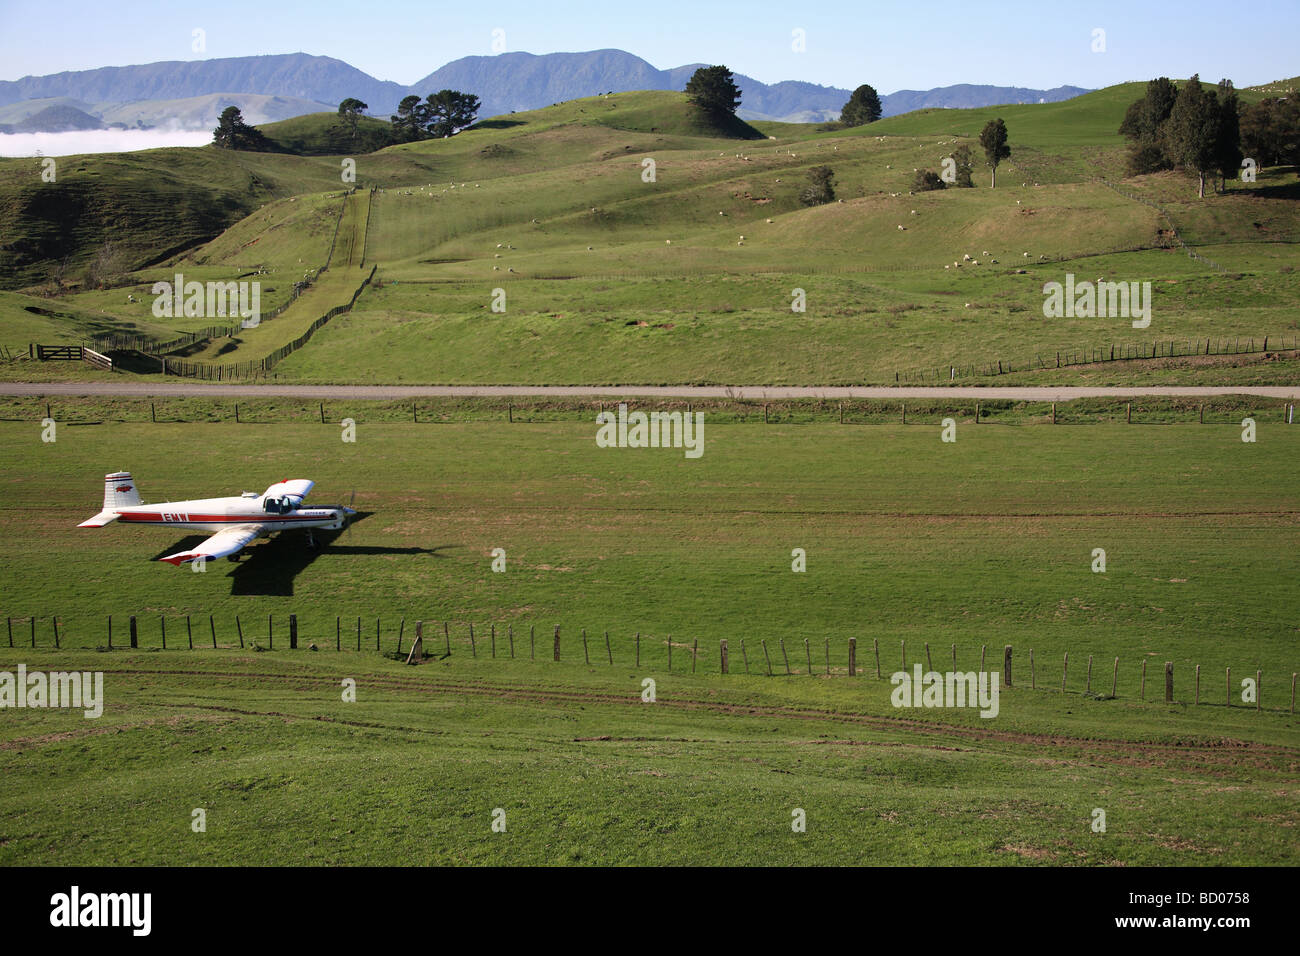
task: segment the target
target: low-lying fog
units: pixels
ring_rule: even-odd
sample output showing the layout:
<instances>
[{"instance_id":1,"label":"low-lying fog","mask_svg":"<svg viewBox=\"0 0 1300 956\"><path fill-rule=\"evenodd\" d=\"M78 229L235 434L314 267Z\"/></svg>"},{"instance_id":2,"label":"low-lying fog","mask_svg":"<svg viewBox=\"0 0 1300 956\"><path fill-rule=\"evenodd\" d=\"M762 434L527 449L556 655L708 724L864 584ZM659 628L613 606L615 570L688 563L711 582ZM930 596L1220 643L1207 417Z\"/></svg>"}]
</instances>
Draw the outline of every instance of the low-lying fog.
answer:
<instances>
[{"instance_id":1,"label":"low-lying fog","mask_svg":"<svg viewBox=\"0 0 1300 956\"><path fill-rule=\"evenodd\" d=\"M197 147L211 144L213 137L211 130L170 131L158 130L107 130L0 134L0 157L62 156L90 153L117 153L163 147Z\"/></svg>"}]
</instances>

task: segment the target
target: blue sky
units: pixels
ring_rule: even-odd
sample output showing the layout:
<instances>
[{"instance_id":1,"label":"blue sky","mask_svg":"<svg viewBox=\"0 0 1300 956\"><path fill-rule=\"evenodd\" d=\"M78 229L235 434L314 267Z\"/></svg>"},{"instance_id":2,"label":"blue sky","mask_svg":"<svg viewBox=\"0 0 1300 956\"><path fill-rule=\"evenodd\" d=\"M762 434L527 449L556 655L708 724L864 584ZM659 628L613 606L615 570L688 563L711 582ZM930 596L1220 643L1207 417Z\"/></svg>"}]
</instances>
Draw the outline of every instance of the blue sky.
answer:
<instances>
[{"instance_id":1,"label":"blue sky","mask_svg":"<svg viewBox=\"0 0 1300 956\"><path fill-rule=\"evenodd\" d=\"M301 51L339 58L376 77L410 84L447 62L468 55L492 55L493 30L503 30L506 50L539 53L620 47L662 69L694 62L720 63L765 82L793 79L849 88L867 81L883 93L968 82L1046 88L1067 84L1093 88L1157 75L1186 76L1197 71L1210 82L1226 76L1242 87L1300 74L1295 42L1300 35L1300 1L1269 0L1248 3L1097 1L1070 6L1053 0L1033 2L791 2L683 0L609 0L567 3L556 0L495 0L491 3L323 0L308 5L244 0L215 3L114 2L110 0L0 0L0 79L116 65ZM192 30L205 30L206 53L192 52ZM1094 28L1105 30L1105 52L1092 52ZM791 49L794 30L804 30L806 50Z\"/></svg>"}]
</instances>

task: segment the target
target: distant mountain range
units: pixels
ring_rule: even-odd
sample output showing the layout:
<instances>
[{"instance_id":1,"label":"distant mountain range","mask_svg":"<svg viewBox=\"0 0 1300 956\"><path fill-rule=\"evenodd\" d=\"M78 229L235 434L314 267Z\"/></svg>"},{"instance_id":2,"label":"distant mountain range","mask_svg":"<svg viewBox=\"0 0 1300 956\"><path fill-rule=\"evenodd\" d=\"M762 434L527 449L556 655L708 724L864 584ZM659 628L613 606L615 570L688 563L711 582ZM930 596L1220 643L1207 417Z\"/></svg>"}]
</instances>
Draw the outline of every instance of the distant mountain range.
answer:
<instances>
[{"instance_id":1,"label":"distant mountain range","mask_svg":"<svg viewBox=\"0 0 1300 956\"><path fill-rule=\"evenodd\" d=\"M406 94L423 96L446 87L476 94L482 102L480 118L532 109L609 91L682 90L699 63L661 71L641 58L621 50L536 55L522 52L465 57L444 65L409 87L374 78L338 59L301 53L191 61L176 61L63 73L0 82L0 123L14 131L33 131L31 124L50 123L52 129L78 128L70 123L96 121L108 126L211 128L225 105L238 105L249 123L261 123L334 108L347 96L369 103L369 114L386 118ZM836 118L852 91L797 81L766 84L741 74L734 75L742 94L741 119L822 122ZM881 96L885 117L926 107L956 108L1068 99L1088 91L1071 85L1044 90L966 84L924 91L905 90ZM84 120L67 110L81 111Z\"/></svg>"}]
</instances>

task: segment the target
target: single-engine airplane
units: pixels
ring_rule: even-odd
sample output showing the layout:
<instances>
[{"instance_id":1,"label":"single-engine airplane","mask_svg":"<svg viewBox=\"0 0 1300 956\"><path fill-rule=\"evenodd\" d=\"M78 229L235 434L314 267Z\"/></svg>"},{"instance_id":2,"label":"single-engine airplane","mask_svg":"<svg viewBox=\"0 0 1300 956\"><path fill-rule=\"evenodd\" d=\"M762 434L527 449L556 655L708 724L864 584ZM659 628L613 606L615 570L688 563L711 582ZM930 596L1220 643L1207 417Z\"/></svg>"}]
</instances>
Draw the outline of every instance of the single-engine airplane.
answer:
<instances>
[{"instance_id":1,"label":"single-engine airplane","mask_svg":"<svg viewBox=\"0 0 1300 956\"><path fill-rule=\"evenodd\" d=\"M262 495L245 491L239 496L191 500L143 505L136 484L128 472L106 474L102 511L77 527L98 528L117 520L134 524L163 525L182 529L215 532L197 548L164 556L159 560L178 566L187 561L204 561L225 556L236 561L238 552L257 537L295 528L307 529L309 545L314 546L311 529L342 530L355 512L350 507L334 506L302 507L303 500L314 486L312 480L294 479L274 483Z\"/></svg>"}]
</instances>

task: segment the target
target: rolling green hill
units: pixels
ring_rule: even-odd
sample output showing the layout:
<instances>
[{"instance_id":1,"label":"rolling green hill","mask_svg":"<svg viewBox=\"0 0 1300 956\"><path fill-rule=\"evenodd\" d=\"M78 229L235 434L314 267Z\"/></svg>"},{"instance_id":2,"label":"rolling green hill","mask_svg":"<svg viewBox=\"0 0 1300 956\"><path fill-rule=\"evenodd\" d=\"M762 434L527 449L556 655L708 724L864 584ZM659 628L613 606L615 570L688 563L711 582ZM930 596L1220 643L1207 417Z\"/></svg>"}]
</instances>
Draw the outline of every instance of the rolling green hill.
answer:
<instances>
[{"instance_id":1,"label":"rolling green hill","mask_svg":"<svg viewBox=\"0 0 1300 956\"><path fill-rule=\"evenodd\" d=\"M454 137L400 145L359 156L301 156L194 150L77 162L66 189L98 175L100 204L117 201L121 218L131 222L167 185L139 180L167 161L175 189L200 176L209 199L222 190L233 226L161 266L232 276L255 268L284 282L325 262L344 165L355 160L355 185L376 190L350 240L380 272L355 309L278 367L277 375L317 380L534 382L558 373L571 382L884 382L900 371L1037 357L1075 347L1146 347L1151 341L1295 336L1297 288L1289 266L1300 238L1300 207L1290 171L1275 169L1199 201L1186 176L1168 172L1121 182L1125 145L1115 130L1144 85L1135 82L1051 104L918 112L850 130L741 125L723 135L705 128L680 92L602 95L484 121ZM1076 271L1086 278L1152 282L1158 324L1141 334L1122 318L1043 321L1041 287ZM911 194L916 169L936 169L958 145L968 145L993 115L1008 121L1012 151L993 190L977 169L976 187ZM287 140L326 144L334 116L321 114L267 127ZM809 209L799 199L812 166L833 168L838 201ZM205 351L229 365L261 358L260 335ZM137 322L147 317L122 307L121 296L85 291L73 300ZM9 163L7 183L26 200L37 194ZM494 287L508 291L506 313L488 311ZM1273 380L1294 375L1286 362L1258 370ZM796 287L809 293L806 314L789 309ZM145 267L128 278L143 286L161 273ZM143 217L143 229L161 233L161 221ZM207 322L175 320L174 328L202 328ZM438 363L423 358L428 344L437 344ZM148 261L143 240L132 266Z\"/></svg>"}]
</instances>

